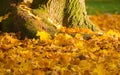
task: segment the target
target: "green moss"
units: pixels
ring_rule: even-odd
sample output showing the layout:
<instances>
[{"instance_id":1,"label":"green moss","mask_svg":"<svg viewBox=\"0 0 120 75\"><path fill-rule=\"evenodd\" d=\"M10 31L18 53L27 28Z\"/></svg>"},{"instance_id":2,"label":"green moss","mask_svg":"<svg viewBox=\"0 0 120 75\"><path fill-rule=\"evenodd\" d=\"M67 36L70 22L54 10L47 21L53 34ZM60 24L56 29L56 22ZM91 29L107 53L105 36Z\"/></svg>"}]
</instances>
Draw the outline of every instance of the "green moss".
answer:
<instances>
[{"instance_id":1,"label":"green moss","mask_svg":"<svg viewBox=\"0 0 120 75\"><path fill-rule=\"evenodd\" d=\"M32 13L40 18L40 23L42 24L42 28L53 36L55 33L57 31L55 26L49 21L48 22L48 17L50 17L48 14L46 9L44 8L40 8L38 9L34 9L33 8Z\"/></svg>"},{"instance_id":2,"label":"green moss","mask_svg":"<svg viewBox=\"0 0 120 75\"><path fill-rule=\"evenodd\" d=\"M100 29L98 28L88 19L85 6L84 2L80 2L79 0L65 0L67 1L66 4L66 8L64 10L64 14L63 25L69 27L75 27L84 28L88 28L94 31L98 31Z\"/></svg>"},{"instance_id":3,"label":"green moss","mask_svg":"<svg viewBox=\"0 0 120 75\"><path fill-rule=\"evenodd\" d=\"M43 16L48 15L46 13L48 12L44 9L46 8L38 8L36 9L32 9L32 11L31 11L34 15L42 17Z\"/></svg>"},{"instance_id":4,"label":"green moss","mask_svg":"<svg viewBox=\"0 0 120 75\"><path fill-rule=\"evenodd\" d=\"M38 31L35 26L34 24L33 26L33 23L29 21L25 21L27 22L23 25L22 25L21 29L22 37L21 35L22 38L26 37L33 38L36 36L36 32Z\"/></svg>"},{"instance_id":5,"label":"green moss","mask_svg":"<svg viewBox=\"0 0 120 75\"><path fill-rule=\"evenodd\" d=\"M85 24L83 24L85 19L84 19L86 16L87 15L83 4L81 4L79 0L67 0L66 5L66 9L63 11L65 11L64 16L64 22L65 26L70 27L82 27L80 28L85 27L87 27L83 25Z\"/></svg>"}]
</instances>

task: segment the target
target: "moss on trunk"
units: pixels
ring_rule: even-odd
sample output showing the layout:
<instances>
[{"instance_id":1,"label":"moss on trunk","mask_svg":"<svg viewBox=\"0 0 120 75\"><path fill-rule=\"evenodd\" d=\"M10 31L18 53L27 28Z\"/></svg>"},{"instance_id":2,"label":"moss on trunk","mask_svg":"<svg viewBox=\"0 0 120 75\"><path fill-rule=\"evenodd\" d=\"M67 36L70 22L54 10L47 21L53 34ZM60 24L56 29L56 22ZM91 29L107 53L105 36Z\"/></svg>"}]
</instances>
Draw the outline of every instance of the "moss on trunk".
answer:
<instances>
[{"instance_id":1,"label":"moss on trunk","mask_svg":"<svg viewBox=\"0 0 120 75\"><path fill-rule=\"evenodd\" d=\"M69 27L74 27L87 28L92 29L94 32L96 30L95 26L91 23L93 22L89 22L91 21L89 20L86 12L85 4L84 0L67 0L66 4L65 8L66 7L64 10L64 16L63 25Z\"/></svg>"}]
</instances>

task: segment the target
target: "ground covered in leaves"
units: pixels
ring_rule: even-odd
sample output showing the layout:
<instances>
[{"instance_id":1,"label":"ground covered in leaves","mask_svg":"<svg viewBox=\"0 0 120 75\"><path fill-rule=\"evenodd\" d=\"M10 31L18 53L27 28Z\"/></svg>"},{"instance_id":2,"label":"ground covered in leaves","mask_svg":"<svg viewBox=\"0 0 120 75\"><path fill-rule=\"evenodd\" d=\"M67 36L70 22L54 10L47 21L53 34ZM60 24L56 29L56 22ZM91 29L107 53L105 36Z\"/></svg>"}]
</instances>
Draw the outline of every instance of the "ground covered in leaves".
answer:
<instances>
[{"instance_id":1,"label":"ground covered in leaves","mask_svg":"<svg viewBox=\"0 0 120 75\"><path fill-rule=\"evenodd\" d=\"M105 31L103 34L97 32L93 32L87 29L77 29L79 28L69 29L65 28L61 29L61 33L56 34L54 38L53 38L47 33L45 31L39 32L36 35L41 37L38 39L31 39L25 38L24 40L20 40L18 39L18 35L14 33L4 33L0 34L0 75L120 75L120 29L119 31L120 24L119 19L120 21L120 16L118 15L110 15L106 15L90 16L90 19L94 22L99 25L101 29Z\"/></svg>"}]
</instances>

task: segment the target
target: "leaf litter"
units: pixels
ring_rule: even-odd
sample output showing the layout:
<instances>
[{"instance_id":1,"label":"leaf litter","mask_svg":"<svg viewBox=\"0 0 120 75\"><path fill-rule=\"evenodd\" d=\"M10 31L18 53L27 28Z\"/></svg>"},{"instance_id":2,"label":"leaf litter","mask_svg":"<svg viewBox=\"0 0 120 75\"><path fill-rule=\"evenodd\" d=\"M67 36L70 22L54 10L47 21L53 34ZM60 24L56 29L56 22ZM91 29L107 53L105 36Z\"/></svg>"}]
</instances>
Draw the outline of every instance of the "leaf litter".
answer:
<instances>
[{"instance_id":1,"label":"leaf litter","mask_svg":"<svg viewBox=\"0 0 120 75\"><path fill-rule=\"evenodd\" d=\"M41 38L35 39L30 39L26 38L23 40L19 40L16 35L15 33L4 33L0 35L0 75L120 75L120 33L118 28L116 27L120 25L119 20L119 15L97 15L99 16L94 16L90 17L93 22L94 22L100 26L102 26L101 29L106 32L105 33L101 35L97 35L97 32L92 32L92 31L88 29L68 28L62 28L62 33L58 33L54 38L51 38L49 34L45 31L39 32L36 34ZM113 20L112 21L112 22L109 21ZM110 17L112 18L107 18ZM110 25L112 26L107 26Z\"/></svg>"}]
</instances>

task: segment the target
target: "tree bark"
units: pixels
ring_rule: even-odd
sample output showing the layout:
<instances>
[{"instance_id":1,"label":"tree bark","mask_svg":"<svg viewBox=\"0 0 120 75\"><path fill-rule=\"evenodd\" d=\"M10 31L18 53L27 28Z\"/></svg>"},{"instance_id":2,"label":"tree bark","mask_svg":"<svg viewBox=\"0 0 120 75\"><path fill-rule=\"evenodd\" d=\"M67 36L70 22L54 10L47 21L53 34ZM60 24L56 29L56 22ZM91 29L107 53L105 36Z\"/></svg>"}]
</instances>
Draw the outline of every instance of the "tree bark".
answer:
<instances>
[{"instance_id":1,"label":"tree bark","mask_svg":"<svg viewBox=\"0 0 120 75\"><path fill-rule=\"evenodd\" d=\"M87 15L86 9L85 6L85 1L83 0L47 0L42 3L40 0L34 0L33 4L32 4L34 8L34 5L42 7L45 7L45 10L47 10L51 20L55 22L57 24L63 25L69 27L74 27L87 28L92 29L94 31L98 30L97 26L96 28L95 26L89 19ZM39 4L35 4L35 2L37 3Z\"/></svg>"},{"instance_id":2,"label":"tree bark","mask_svg":"<svg viewBox=\"0 0 120 75\"><path fill-rule=\"evenodd\" d=\"M94 31L98 31L99 30L89 19L87 15L86 9L85 6L85 1L83 0L32 0L34 1L30 0L24 0L20 2L19 2L18 6L15 2L16 6L16 11L15 9L14 14L11 14L12 16L6 20L3 22L2 23L3 31L5 31L5 28L10 26L6 25L7 23L8 25L9 19L10 19L10 21L12 20L13 23L9 22L12 24L13 24L12 30L16 31L21 31L24 36L26 36L26 35L33 38L37 31L45 30L51 34L51 35L55 35L53 34L56 33L57 29L58 26L63 25L61 26L71 27L88 28ZM33 2L31 3L29 2Z\"/></svg>"}]
</instances>

